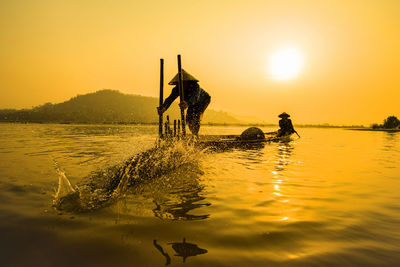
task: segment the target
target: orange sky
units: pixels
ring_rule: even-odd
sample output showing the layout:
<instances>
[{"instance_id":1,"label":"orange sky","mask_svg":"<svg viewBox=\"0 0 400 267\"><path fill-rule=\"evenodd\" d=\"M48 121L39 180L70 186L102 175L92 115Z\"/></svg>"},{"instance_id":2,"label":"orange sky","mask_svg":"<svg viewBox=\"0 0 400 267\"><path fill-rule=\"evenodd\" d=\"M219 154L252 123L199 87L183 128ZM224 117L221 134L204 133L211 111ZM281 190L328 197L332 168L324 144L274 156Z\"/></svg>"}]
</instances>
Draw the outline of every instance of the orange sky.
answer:
<instances>
[{"instance_id":1,"label":"orange sky","mask_svg":"<svg viewBox=\"0 0 400 267\"><path fill-rule=\"evenodd\" d=\"M212 95L211 107L242 115L256 116L267 122L277 122L277 114L285 111L291 114L295 123L368 124L381 121L389 115L400 116L400 1L395 0L331 1L269 1L265 0L191 1L76 0L63 1L53 0L2 0L0 4L0 108L27 108L47 102L58 103L74 96L106 88L116 89L125 93L158 96L159 58L164 57L166 66L166 83L177 71L176 54L182 54L184 68L200 80L200 85ZM304 66L297 78L285 81L277 81L270 78L267 72L267 59L270 54L284 46L296 47L304 55Z\"/></svg>"}]
</instances>

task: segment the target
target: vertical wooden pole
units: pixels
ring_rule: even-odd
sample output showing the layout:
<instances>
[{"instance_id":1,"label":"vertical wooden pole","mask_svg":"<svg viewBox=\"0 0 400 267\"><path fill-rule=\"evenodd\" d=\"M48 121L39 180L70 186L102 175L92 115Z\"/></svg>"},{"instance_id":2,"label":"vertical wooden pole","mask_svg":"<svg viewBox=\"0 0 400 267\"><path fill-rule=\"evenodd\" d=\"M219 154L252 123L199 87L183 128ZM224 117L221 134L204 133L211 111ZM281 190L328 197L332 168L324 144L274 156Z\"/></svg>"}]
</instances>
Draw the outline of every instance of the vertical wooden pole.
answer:
<instances>
[{"instance_id":1,"label":"vertical wooden pole","mask_svg":"<svg viewBox=\"0 0 400 267\"><path fill-rule=\"evenodd\" d=\"M178 62L178 71L179 83L179 87L180 103L183 103L184 99L183 79L183 77L181 63L181 55L179 55L177 56ZM182 135L184 136L186 135L185 122L185 116L184 109L185 108L181 107L181 115L182 131Z\"/></svg>"},{"instance_id":2,"label":"vertical wooden pole","mask_svg":"<svg viewBox=\"0 0 400 267\"><path fill-rule=\"evenodd\" d=\"M178 140L180 136L180 132L181 124L179 119L178 121L178 127L177 125L178 129L177 128L178 135L177 133L178 136Z\"/></svg>"},{"instance_id":3,"label":"vertical wooden pole","mask_svg":"<svg viewBox=\"0 0 400 267\"><path fill-rule=\"evenodd\" d=\"M160 59L160 83L159 102L159 106L160 108L163 104L163 95L164 77L164 60L162 59ZM163 114L160 114L159 117L159 138L162 138L163 136Z\"/></svg>"},{"instance_id":4,"label":"vertical wooden pole","mask_svg":"<svg viewBox=\"0 0 400 267\"><path fill-rule=\"evenodd\" d=\"M177 120L174 120L174 137L176 137L176 135L177 131L176 133L177 127Z\"/></svg>"},{"instance_id":5,"label":"vertical wooden pole","mask_svg":"<svg viewBox=\"0 0 400 267\"><path fill-rule=\"evenodd\" d=\"M170 135L171 132L170 127L170 122L168 114L167 116L167 129L168 135L170 138L171 133Z\"/></svg>"}]
</instances>

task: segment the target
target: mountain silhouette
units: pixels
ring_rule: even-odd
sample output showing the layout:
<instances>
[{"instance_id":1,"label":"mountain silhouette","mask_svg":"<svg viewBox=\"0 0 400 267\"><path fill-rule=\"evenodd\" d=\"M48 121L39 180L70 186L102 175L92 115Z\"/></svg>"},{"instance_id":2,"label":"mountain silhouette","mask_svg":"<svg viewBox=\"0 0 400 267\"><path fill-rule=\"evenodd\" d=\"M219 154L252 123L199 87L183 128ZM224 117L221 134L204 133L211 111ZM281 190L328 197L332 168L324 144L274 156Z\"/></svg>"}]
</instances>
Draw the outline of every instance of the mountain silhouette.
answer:
<instances>
[{"instance_id":1,"label":"mountain silhouette","mask_svg":"<svg viewBox=\"0 0 400 267\"><path fill-rule=\"evenodd\" d=\"M119 123L123 124L138 123L158 123L158 116L156 110L159 100L156 98L137 95L124 94L116 90L105 89L96 92L83 95L76 96L65 102L56 104L48 103L30 109L14 110L8 109L0 110L0 122L26 122L49 123L107 123L114 124ZM233 116L225 112L206 109L202 123L219 124L237 124L244 123ZM165 114L170 116L170 120L180 119L180 113L177 103L180 101L176 101Z\"/></svg>"}]
</instances>

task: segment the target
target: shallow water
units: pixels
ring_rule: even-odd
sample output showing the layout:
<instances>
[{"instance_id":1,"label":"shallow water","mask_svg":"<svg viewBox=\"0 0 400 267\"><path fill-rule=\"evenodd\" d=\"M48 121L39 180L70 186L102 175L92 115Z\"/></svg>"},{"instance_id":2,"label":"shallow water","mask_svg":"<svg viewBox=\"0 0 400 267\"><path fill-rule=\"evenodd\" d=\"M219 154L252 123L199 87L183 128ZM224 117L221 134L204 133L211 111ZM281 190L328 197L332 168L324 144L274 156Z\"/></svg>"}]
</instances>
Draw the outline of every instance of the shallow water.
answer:
<instances>
[{"instance_id":1,"label":"shallow water","mask_svg":"<svg viewBox=\"0 0 400 267\"><path fill-rule=\"evenodd\" d=\"M58 177L55 161L75 186L91 173L121 163L131 156L155 146L157 128L153 126L0 124L0 253L2 266L162 266L166 264L193 266L342 266L393 266L400 263L400 133L362 132L339 129L298 129L302 137L286 143L274 143L248 150L234 149L229 151L204 153L192 164L185 165L167 174L142 183L130 189L125 196L97 210L80 213L58 212L51 207L57 189ZM202 127L202 134L228 134L239 133L245 128L235 127Z\"/></svg>"}]
</instances>

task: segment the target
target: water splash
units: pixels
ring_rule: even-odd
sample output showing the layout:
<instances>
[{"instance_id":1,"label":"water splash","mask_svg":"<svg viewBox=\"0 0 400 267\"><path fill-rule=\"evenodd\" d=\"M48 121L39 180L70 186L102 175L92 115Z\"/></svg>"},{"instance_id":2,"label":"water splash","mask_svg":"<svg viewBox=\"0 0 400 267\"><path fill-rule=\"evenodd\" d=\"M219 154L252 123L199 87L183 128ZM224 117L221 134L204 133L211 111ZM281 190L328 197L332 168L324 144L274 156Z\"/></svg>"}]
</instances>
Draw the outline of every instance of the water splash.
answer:
<instances>
[{"instance_id":1,"label":"water splash","mask_svg":"<svg viewBox=\"0 0 400 267\"><path fill-rule=\"evenodd\" d=\"M164 142L148 150L138 154L130 158L122 164L99 171L85 178L74 188L69 181L64 172L56 166L59 176L59 186L53 203L55 208L60 211L67 211L71 212L92 210L100 208L125 194L128 188L149 179L161 176L170 172L184 165L198 160L203 151L198 149L192 144L185 141L178 141L174 142Z\"/></svg>"},{"instance_id":2,"label":"water splash","mask_svg":"<svg viewBox=\"0 0 400 267\"><path fill-rule=\"evenodd\" d=\"M72 185L66 176L64 171L60 168L57 162L53 159L58 175L59 179L58 188L54 198L53 205L60 210L67 210L74 211L79 210L81 205L80 203L79 192L75 189L74 189Z\"/></svg>"}]
</instances>

